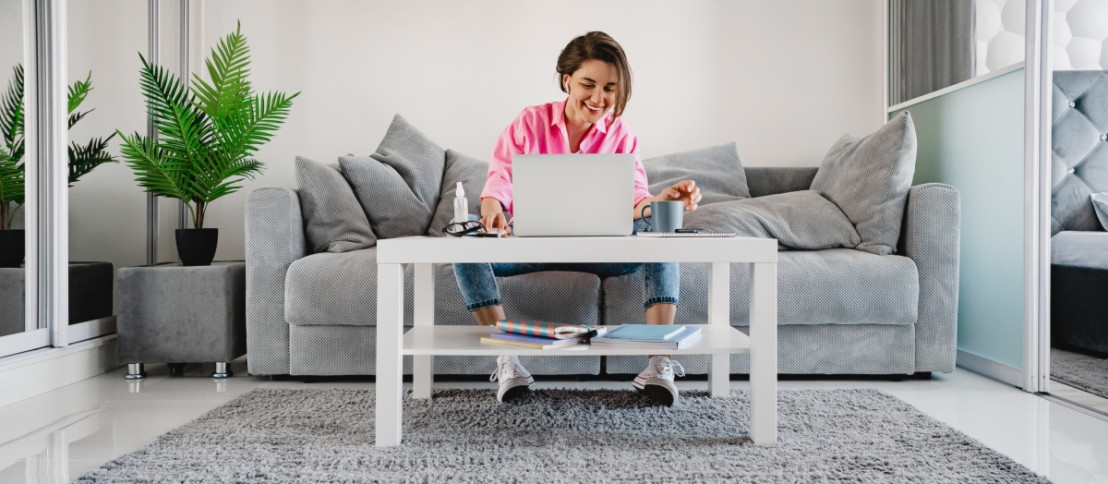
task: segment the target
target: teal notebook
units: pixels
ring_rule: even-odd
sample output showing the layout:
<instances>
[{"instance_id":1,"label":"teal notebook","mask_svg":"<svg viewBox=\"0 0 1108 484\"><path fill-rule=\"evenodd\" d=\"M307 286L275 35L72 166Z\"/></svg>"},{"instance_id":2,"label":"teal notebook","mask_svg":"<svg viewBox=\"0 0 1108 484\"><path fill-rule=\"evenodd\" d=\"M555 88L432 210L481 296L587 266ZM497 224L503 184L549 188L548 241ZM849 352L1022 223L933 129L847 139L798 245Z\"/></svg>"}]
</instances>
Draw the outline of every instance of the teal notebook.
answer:
<instances>
[{"instance_id":1,"label":"teal notebook","mask_svg":"<svg viewBox=\"0 0 1108 484\"><path fill-rule=\"evenodd\" d=\"M635 324L624 324L608 332L604 337L608 339L626 340L633 341L666 341L684 329L685 325L657 325Z\"/></svg>"}]
</instances>

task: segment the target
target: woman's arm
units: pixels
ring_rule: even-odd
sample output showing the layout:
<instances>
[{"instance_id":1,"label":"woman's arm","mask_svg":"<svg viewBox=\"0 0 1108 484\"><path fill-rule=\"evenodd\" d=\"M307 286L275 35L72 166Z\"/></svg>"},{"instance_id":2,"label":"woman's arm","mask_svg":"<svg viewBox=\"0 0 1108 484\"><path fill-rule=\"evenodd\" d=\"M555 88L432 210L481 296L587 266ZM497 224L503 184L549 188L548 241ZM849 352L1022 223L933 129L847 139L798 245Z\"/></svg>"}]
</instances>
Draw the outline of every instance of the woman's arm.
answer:
<instances>
[{"instance_id":1,"label":"woman's arm","mask_svg":"<svg viewBox=\"0 0 1108 484\"><path fill-rule=\"evenodd\" d=\"M696 209L702 197L699 187L697 187L694 180L684 180L678 182L662 191L659 195L643 199L634 207L633 220L637 220L641 218L643 208L647 206L653 201L685 201L685 211L691 211ZM647 216L651 215L648 210Z\"/></svg>"},{"instance_id":2,"label":"woman's arm","mask_svg":"<svg viewBox=\"0 0 1108 484\"><path fill-rule=\"evenodd\" d=\"M504 213L501 202L495 198L489 197L481 199L481 216L480 220L486 231L491 233L498 232L509 232L508 222Z\"/></svg>"}]
</instances>

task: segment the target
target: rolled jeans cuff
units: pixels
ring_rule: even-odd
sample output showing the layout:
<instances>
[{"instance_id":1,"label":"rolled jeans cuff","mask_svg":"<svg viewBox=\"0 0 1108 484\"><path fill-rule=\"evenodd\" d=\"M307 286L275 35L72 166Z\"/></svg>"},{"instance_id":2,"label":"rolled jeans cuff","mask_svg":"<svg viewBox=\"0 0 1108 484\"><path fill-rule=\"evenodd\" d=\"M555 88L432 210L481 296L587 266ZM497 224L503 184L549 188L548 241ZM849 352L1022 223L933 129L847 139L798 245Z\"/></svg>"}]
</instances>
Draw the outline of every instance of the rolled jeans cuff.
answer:
<instances>
[{"instance_id":1,"label":"rolled jeans cuff","mask_svg":"<svg viewBox=\"0 0 1108 484\"><path fill-rule=\"evenodd\" d=\"M644 309L648 309L650 307L655 304L664 303L670 304L679 305L678 299L673 297L653 297L646 300L644 304Z\"/></svg>"},{"instance_id":2,"label":"rolled jeans cuff","mask_svg":"<svg viewBox=\"0 0 1108 484\"><path fill-rule=\"evenodd\" d=\"M498 298L494 298L492 299L488 299L476 302L472 304L467 304L466 308L468 312L472 312L486 307L501 305L502 301Z\"/></svg>"}]
</instances>

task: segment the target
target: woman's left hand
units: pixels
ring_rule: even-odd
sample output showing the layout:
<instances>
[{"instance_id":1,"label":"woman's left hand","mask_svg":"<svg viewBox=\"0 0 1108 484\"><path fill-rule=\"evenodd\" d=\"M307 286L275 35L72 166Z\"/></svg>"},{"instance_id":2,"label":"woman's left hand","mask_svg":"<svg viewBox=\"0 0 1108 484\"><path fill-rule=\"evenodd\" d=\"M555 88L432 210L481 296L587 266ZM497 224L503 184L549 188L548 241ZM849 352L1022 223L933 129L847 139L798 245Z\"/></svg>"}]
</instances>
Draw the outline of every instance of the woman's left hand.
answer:
<instances>
[{"instance_id":1,"label":"woman's left hand","mask_svg":"<svg viewBox=\"0 0 1108 484\"><path fill-rule=\"evenodd\" d=\"M690 211L696 209L702 198L701 192L694 180L682 180L663 190L656 198L658 200L681 201L685 201L685 210Z\"/></svg>"}]
</instances>

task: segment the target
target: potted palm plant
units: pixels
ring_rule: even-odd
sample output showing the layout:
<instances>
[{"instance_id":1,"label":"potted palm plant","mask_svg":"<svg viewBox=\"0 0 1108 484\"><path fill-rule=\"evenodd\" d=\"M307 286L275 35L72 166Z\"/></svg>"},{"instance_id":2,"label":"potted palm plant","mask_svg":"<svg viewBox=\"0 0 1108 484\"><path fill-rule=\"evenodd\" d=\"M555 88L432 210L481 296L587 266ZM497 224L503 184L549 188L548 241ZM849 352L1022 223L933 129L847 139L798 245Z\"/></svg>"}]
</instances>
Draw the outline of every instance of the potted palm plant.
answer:
<instances>
[{"instance_id":1,"label":"potted palm plant","mask_svg":"<svg viewBox=\"0 0 1108 484\"><path fill-rule=\"evenodd\" d=\"M0 267L19 267L24 259L24 230L11 228L17 212L21 209L24 203L25 181L24 152L24 78L22 65L17 65L6 92L0 95ZM68 147L68 182L71 187L83 176L102 164L116 161L106 148L114 133L104 138L92 138L85 146L71 141ZM93 110L77 111L92 90L91 71L85 80L76 82L68 88L68 129L90 114Z\"/></svg>"},{"instance_id":2,"label":"potted palm plant","mask_svg":"<svg viewBox=\"0 0 1108 484\"><path fill-rule=\"evenodd\" d=\"M158 136L152 139L136 132L129 136L117 131L122 140L121 156L136 173L136 180L146 191L159 196L179 199L188 207L193 228L176 230L177 251L184 265L209 265L213 259L218 238L218 229L204 227L205 214L210 202L240 189L243 179L251 179L261 171L263 164L252 157L262 145L268 142L287 118L292 102L299 92L290 95L281 92L255 93L249 80L249 49L239 23L235 31L220 40L205 62L210 80L196 78L191 88L181 83L178 77L164 67L150 64L140 53L142 89L148 111Z\"/></svg>"}]
</instances>

